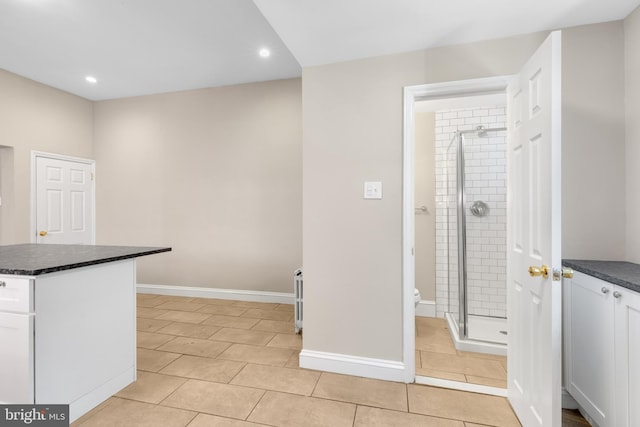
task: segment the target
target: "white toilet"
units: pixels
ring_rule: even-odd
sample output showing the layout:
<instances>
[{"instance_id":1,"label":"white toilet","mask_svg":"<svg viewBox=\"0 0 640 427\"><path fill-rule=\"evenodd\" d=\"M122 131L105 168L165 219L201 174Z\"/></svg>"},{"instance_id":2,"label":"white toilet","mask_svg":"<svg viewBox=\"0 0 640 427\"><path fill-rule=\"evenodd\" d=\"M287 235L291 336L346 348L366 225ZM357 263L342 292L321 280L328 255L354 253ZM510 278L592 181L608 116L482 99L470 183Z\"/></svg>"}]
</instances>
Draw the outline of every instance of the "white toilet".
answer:
<instances>
[{"instance_id":1,"label":"white toilet","mask_svg":"<svg viewBox=\"0 0 640 427\"><path fill-rule=\"evenodd\" d=\"M421 296L419 291L416 287L414 290L414 295L415 307L417 308L418 305L421 299Z\"/></svg>"}]
</instances>

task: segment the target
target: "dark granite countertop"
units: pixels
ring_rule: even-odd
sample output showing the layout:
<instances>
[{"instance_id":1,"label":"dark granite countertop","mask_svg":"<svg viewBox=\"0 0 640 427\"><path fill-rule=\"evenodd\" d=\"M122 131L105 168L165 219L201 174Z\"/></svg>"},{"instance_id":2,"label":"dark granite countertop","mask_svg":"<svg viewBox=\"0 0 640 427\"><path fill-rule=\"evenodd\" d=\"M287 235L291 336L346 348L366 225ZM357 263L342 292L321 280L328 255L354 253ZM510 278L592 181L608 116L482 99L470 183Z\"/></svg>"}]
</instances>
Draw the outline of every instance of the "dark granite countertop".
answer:
<instances>
[{"instance_id":1,"label":"dark granite countertop","mask_svg":"<svg viewBox=\"0 0 640 427\"><path fill-rule=\"evenodd\" d=\"M120 246L76 245L42 244L21 244L0 246L0 274L35 276L60 271L134 258L154 254L171 251L170 247L142 247Z\"/></svg>"},{"instance_id":2,"label":"dark granite countertop","mask_svg":"<svg viewBox=\"0 0 640 427\"><path fill-rule=\"evenodd\" d=\"M640 265L628 262L618 261L577 260L563 260L563 266L569 267L575 270L598 278L640 293Z\"/></svg>"}]
</instances>

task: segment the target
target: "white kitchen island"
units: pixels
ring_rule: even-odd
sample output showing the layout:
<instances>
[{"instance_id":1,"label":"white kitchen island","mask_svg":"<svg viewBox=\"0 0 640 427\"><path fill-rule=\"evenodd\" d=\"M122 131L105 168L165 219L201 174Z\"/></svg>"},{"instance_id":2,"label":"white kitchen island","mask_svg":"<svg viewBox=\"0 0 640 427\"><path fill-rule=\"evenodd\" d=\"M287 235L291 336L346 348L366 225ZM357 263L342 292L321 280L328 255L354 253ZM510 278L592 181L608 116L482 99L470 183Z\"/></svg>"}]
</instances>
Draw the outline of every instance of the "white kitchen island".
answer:
<instances>
[{"instance_id":1,"label":"white kitchen island","mask_svg":"<svg viewBox=\"0 0 640 427\"><path fill-rule=\"evenodd\" d=\"M135 318L136 278L135 258L172 250L164 248L77 245L24 245L0 246L0 403L33 404L69 404L71 422L134 381L136 377L136 322Z\"/></svg>"}]
</instances>

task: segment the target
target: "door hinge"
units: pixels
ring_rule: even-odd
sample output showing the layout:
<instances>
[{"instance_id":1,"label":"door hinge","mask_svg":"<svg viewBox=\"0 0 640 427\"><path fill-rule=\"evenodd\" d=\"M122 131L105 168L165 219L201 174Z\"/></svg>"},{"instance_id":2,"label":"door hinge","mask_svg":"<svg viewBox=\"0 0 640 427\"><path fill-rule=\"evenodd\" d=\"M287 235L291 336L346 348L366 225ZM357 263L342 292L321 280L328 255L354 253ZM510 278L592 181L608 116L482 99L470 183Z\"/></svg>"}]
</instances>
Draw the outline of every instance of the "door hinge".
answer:
<instances>
[{"instance_id":1,"label":"door hinge","mask_svg":"<svg viewBox=\"0 0 640 427\"><path fill-rule=\"evenodd\" d=\"M94 173L92 172L91 171L90 175L92 182L94 179Z\"/></svg>"}]
</instances>

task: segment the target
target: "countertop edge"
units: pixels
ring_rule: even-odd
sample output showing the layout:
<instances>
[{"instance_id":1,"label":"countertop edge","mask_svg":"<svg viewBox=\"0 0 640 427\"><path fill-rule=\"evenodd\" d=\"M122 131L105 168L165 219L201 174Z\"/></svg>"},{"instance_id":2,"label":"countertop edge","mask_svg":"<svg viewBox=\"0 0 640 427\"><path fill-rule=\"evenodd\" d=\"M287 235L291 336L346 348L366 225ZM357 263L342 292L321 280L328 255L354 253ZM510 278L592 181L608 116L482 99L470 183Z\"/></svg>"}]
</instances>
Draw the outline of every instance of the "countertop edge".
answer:
<instances>
[{"instance_id":1,"label":"countertop edge","mask_svg":"<svg viewBox=\"0 0 640 427\"><path fill-rule=\"evenodd\" d=\"M589 275L625 288L640 293L640 265L624 261L609 261L587 260L577 260L567 259L562 261L563 265L571 268L579 272ZM609 270L616 265L629 268L637 269L638 279L637 281L630 281L614 273L598 269L592 264L610 267L603 270ZM593 266L588 266L584 264L591 264Z\"/></svg>"},{"instance_id":2,"label":"countertop edge","mask_svg":"<svg viewBox=\"0 0 640 427\"><path fill-rule=\"evenodd\" d=\"M107 257L99 259L79 262L44 268L32 270L22 269L0 269L0 274L5 275L12 275L35 276L85 267L135 258L150 255L172 251L172 248L168 247L162 247L160 248L156 248L144 250L134 253Z\"/></svg>"}]
</instances>

